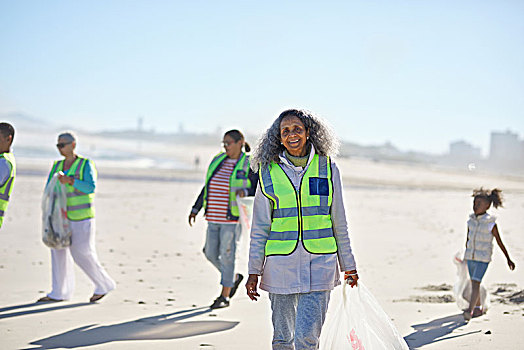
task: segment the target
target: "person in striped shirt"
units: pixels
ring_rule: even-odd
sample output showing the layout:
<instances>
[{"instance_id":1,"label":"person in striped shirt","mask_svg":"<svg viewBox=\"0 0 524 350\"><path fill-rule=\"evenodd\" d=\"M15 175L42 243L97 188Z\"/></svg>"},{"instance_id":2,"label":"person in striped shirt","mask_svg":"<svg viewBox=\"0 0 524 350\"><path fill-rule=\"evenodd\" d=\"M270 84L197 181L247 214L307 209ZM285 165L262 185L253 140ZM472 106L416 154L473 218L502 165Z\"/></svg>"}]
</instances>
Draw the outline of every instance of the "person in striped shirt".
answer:
<instances>
[{"instance_id":1,"label":"person in striped shirt","mask_svg":"<svg viewBox=\"0 0 524 350\"><path fill-rule=\"evenodd\" d=\"M199 211L204 207L205 211L205 217L208 223L204 253L206 257L218 270L221 274L221 283L222 289L220 294L213 302L210 307L214 309L228 307L230 302L230 298L234 295L243 278L241 274L235 274L235 263L236 247L240 231L239 210L235 197L254 196L259 176L250 169L249 157L246 153L251 151L241 132L237 130L231 130L225 133L222 143L225 150L214 157L208 168L205 184L189 215L189 225L192 226Z\"/></svg>"}]
</instances>

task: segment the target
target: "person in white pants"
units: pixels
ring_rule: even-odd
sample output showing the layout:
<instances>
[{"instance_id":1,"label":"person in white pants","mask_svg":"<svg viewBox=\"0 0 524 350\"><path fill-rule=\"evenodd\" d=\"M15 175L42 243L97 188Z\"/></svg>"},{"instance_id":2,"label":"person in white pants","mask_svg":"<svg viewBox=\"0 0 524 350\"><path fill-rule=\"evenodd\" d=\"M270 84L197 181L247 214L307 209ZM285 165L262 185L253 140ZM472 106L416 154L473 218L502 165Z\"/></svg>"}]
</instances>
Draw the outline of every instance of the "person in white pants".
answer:
<instances>
[{"instance_id":1,"label":"person in white pants","mask_svg":"<svg viewBox=\"0 0 524 350\"><path fill-rule=\"evenodd\" d=\"M75 283L73 261L82 269L95 285L94 293L89 302L95 302L103 297L110 291L115 289L115 283L98 261L95 244L94 197L97 175L96 169L92 161L77 155L74 151L76 146L76 137L70 132L59 134L57 146L60 153L65 159L54 162L48 179L48 183L54 174L58 172L58 180L67 187L67 213L72 233L71 246L60 249L51 249L52 275L52 291L37 302L54 302L71 299Z\"/></svg>"}]
</instances>

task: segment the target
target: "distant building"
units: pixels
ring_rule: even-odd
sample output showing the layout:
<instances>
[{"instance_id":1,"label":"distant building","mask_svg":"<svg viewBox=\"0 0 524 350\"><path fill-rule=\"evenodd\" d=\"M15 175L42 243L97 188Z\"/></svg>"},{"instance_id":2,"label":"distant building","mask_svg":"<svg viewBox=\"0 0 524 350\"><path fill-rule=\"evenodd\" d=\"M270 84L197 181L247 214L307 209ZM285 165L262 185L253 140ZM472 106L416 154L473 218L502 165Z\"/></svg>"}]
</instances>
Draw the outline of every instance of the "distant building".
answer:
<instances>
[{"instance_id":1,"label":"distant building","mask_svg":"<svg viewBox=\"0 0 524 350\"><path fill-rule=\"evenodd\" d=\"M380 146L376 146L376 150L379 154L388 158L394 158L402 155L402 153L389 141L387 141L387 142Z\"/></svg>"},{"instance_id":2,"label":"distant building","mask_svg":"<svg viewBox=\"0 0 524 350\"><path fill-rule=\"evenodd\" d=\"M449 150L449 156L458 160L471 160L469 161L477 160L481 158L481 149L470 144L462 140L450 143Z\"/></svg>"},{"instance_id":3,"label":"distant building","mask_svg":"<svg viewBox=\"0 0 524 350\"><path fill-rule=\"evenodd\" d=\"M522 161L524 158L524 142L520 140L518 134L510 132L509 130L505 132L491 132L490 151L490 160L500 162L505 162Z\"/></svg>"}]
</instances>

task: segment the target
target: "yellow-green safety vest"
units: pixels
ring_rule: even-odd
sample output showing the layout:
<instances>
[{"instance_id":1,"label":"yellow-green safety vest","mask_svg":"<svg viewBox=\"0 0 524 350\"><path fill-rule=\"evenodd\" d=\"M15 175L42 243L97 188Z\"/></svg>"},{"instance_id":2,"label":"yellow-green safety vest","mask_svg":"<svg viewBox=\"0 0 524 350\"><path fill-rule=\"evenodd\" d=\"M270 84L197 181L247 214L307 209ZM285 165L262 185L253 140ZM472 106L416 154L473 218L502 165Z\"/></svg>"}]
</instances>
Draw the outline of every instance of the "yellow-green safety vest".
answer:
<instances>
[{"instance_id":1,"label":"yellow-green safety vest","mask_svg":"<svg viewBox=\"0 0 524 350\"><path fill-rule=\"evenodd\" d=\"M95 217L94 198L94 193L87 194L78 190L69 184L66 184L67 194L67 216L69 220L75 221L79 221ZM74 177L75 180L83 181L85 167L89 159L78 156L66 173L67 176ZM49 180L57 171L63 171L64 160L55 161L49 176ZM97 172L93 162L90 163L96 178Z\"/></svg>"},{"instance_id":2,"label":"yellow-green safety vest","mask_svg":"<svg viewBox=\"0 0 524 350\"><path fill-rule=\"evenodd\" d=\"M249 173L249 156L244 153L242 153L237 162L230 177L229 185L229 199L227 220L237 220L239 216L239 211L236 199L236 191L239 189L246 189L251 187L251 182L248 177ZM227 157L226 152L221 152L213 158L207 170L203 205L206 210L207 207L207 198L209 182L222 163Z\"/></svg>"},{"instance_id":3,"label":"yellow-green safety vest","mask_svg":"<svg viewBox=\"0 0 524 350\"><path fill-rule=\"evenodd\" d=\"M265 248L265 255L288 255L294 252L300 240L306 251L315 254L329 254L337 252L337 246L333 231L333 226L330 213L331 209L333 189L330 160L328 157L315 154L301 181L298 192L280 164L273 162L267 167L259 170L259 176L262 193L269 199L273 206L272 219L269 236Z\"/></svg>"},{"instance_id":4,"label":"yellow-green safety vest","mask_svg":"<svg viewBox=\"0 0 524 350\"><path fill-rule=\"evenodd\" d=\"M6 159L11 169L10 174L8 178L5 182L0 188L0 228L2 225L4 220L4 216L8 206L8 202L13 188L13 184L16 173L16 165L15 158L13 154L9 152L10 153L4 153L0 154L0 157Z\"/></svg>"}]
</instances>

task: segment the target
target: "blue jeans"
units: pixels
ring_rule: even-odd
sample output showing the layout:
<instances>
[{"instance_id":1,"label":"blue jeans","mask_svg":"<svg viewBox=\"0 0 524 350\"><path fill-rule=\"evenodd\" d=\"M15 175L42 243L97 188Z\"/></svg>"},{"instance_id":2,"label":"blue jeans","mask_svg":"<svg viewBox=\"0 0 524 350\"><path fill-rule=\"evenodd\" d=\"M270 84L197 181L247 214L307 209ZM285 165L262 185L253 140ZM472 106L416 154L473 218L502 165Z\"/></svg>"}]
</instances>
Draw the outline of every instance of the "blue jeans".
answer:
<instances>
[{"instance_id":1,"label":"blue jeans","mask_svg":"<svg viewBox=\"0 0 524 350\"><path fill-rule=\"evenodd\" d=\"M221 274L221 280L220 284L225 287L234 287L234 281L235 259L237 240L239 237L239 224L223 224L208 222L208 225L204 250L204 253L206 257L218 270Z\"/></svg>"},{"instance_id":2,"label":"blue jeans","mask_svg":"<svg viewBox=\"0 0 524 350\"><path fill-rule=\"evenodd\" d=\"M281 294L269 293L272 311L272 319L274 331L272 345L272 350L314 350L318 349L320 333L324 322L330 297L330 291L314 291L316 292L289 294Z\"/></svg>"}]
</instances>

